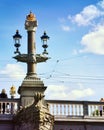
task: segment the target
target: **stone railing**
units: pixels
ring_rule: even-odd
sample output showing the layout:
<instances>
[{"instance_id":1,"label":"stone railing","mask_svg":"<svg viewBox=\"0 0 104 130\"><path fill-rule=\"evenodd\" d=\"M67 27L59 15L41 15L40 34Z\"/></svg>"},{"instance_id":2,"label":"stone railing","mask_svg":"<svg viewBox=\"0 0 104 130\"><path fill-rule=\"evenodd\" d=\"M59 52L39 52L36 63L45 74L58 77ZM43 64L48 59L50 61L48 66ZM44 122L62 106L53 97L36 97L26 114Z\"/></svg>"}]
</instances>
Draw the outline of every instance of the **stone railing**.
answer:
<instances>
[{"instance_id":1,"label":"stone railing","mask_svg":"<svg viewBox=\"0 0 104 130\"><path fill-rule=\"evenodd\" d=\"M58 100L45 100L48 102L50 113L56 117L63 118L65 117L82 118L86 116L89 117L104 117L103 114L104 116L104 102L92 101L74 101ZM20 107L20 99L12 99L8 98L10 99L0 99L0 114L16 114ZM102 114L101 116L100 111L102 108Z\"/></svg>"},{"instance_id":2,"label":"stone railing","mask_svg":"<svg viewBox=\"0 0 104 130\"><path fill-rule=\"evenodd\" d=\"M47 101L49 105L50 113L56 117L59 117L60 119L66 117L66 118L70 117L71 118L76 118L74 117L78 118L91 117L103 117L104 109L104 102L88 101L68 101L64 100L66 101L62 100L47 100ZM100 110L102 110L102 114L101 116Z\"/></svg>"},{"instance_id":3,"label":"stone railing","mask_svg":"<svg viewBox=\"0 0 104 130\"><path fill-rule=\"evenodd\" d=\"M2 99L4 98L0 99L0 114L16 114L16 113L19 109L20 104L20 100L18 99L13 99L7 98L9 99Z\"/></svg>"}]
</instances>

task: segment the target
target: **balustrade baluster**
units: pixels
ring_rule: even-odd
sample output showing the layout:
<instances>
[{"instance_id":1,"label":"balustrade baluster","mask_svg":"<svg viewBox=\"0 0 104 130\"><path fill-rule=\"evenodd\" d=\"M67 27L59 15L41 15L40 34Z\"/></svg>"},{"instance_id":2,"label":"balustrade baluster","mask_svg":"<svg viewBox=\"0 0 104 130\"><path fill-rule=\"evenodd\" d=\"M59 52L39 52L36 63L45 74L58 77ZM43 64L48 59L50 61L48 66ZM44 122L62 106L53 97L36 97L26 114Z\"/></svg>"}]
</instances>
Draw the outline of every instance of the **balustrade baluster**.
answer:
<instances>
[{"instance_id":1,"label":"balustrade baluster","mask_svg":"<svg viewBox=\"0 0 104 130\"><path fill-rule=\"evenodd\" d=\"M64 103L64 115L66 115L66 105Z\"/></svg>"},{"instance_id":2,"label":"balustrade baluster","mask_svg":"<svg viewBox=\"0 0 104 130\"><path fill-rule=\"evenodd\" d=\"M2 102L0 102L0 113L2 113Z\"/></svg>"},{"instance_id":3,"label":"balustrade baluster","mask_svg":"<svg viewBox=\"0 0 104 130\"><path fill-rule=\"evenodd\" d=\"M58 115L58 104L56 104L56 115Z\"/></svg>"},{"instance_id":4,"label":"balustrade baluster","mask_svg":"<svg viewBox=\"0 0 104 130\"><path fill-rule=\"evenodd\" d=\"M90 115L91 117L93 113L92 106L93 105L90 105Z\"/></svg>"},{"instance_id":5,"label":"balustrade baluster","mask_svg":"<svg viewBox=\"0 0 104 130\"><path fill-rule=\"evenodd\" d=\"M3 110L3 114L7 113L6 112L6 102L3 102L3 107L2 105Z\"/></svg>"},{"instance_id":6,"label":"balustrade baluster","mask_svg":"<svg viewBox=\"0 0 104 130\"><path fill-rule=\"evenodd\" d=\"M73 107L74 109L73 105L74 104L71 105L72 111L72 115L74 115L74 110Z\"/></svg>"},{"instance_id":7,"label":"balustrade baluster","mask_svg":"<svg viewBox=\"0 0 104 130\"><path fill-rule=\"evenodd\" d=\"M10 113L10 103L7 103L7 113Z\"/></svg>"},{"instance_id":8,"label":"balustrade baluster","mask_svg":"<svg viewBox=\"0 0 104 130\"><path fill-rule=\"evenodd\" d=\"M60 104L60 115L62 115L62 104Z\"/></svg>"},{"instance_id":9,"label":"balustrade baluster","mask_svg":"<svg viewBox=\"0 0 104 130\"><path fill-rule=\"evenodd\" d=\"M99 106L97 104L96 109L97 111L98 109L98 117L100 115L99 110Z\"/></svg>"},{"instance_id":10,"label":"balustrade baluster","mask_svg":"<svg viewBox=\"0 0 104 130\"><path fill-rule=\"evenodd\" d=\"M13 114L15 114L15 102L13 102Z\"/></svg>"},{"instance_id":11,"label":"balustrade baluster","mask_svg":"<svg viewBox=\"0 0 104 130\"><path fill-rule=\"evenodd\" d=\"M5 113L7 113L7 102L5 102Z\"/></svg>"},{"instance_id":12,"label":"balustrade baluster","mask_svg":"<svg viewBox=\"0 0 104 130\"><path fill-rule=\"evenodd\" d=\"M94 115L97 116L96 105L94 105Z\"/></svg>"},{"instance_id":13,"label":"balustrade baluster","mask_svg":"<svg viewBox=\"0 0 104 130\"><path fill-rule=\"evenodd\" d=\"M98 108L98 113L100 117L100 106L102 105L99 105Z\"/></svg>"},{"instance_id":14,"label":"balustrade baluster","mask_svg":"<svg viewBox=\"0 0 104 130\"><path fill-rule=\"evenodd\" d=\"M81 105L79 105L79 116L81 116Z\"/></svg>"},{"instance_id":15,"label":"balustrade baluster","mask_svg":"<svg viewBox=\"0 0 104 130\"><path fill-rule=\"evenodd\" d=\"M78 111L77 106L75 103L75 115L77 116Z\"/></svg>"},{"instance_id":16,"label":"balustrade baluster","mask_svg":"<svg viewBox=\"0 0 104 130\"><path fill-rule=\"evenodd\" d=\"M68 104L68 115L70 115L70 104Z\"/></svg>"}]
</instances>

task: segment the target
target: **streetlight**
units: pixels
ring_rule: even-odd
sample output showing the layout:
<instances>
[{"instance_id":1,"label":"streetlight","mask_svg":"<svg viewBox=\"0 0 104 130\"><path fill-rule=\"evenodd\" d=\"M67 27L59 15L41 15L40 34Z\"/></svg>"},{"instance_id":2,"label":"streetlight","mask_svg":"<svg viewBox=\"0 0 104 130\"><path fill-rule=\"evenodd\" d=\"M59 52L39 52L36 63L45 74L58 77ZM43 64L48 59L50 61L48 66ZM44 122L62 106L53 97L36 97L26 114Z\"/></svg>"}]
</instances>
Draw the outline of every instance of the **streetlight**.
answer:
<instances>
[{"instance_id":1,"label":"streetlight","mask_svg":"<svg viewBox=\"0 0 104 130\"><path fill-rule=\"evenodd\" d=\"M17 54L16 53L20 54L19 47L21 46L20 41L20 40L22 37L19 33L18 29L17 31L16 29L16 33L17 34L13 35L14 42L15 42L14 46L16 47L16 51L13 53Z\"/></svg>"},{"instance_id":2,"label":"streetlight","mask_svg":"<svg viewBox=\"0 0 104 130\"><path fill-rule=\"evenodd\" d=\"M44 49L43 54L48 54L47 49L46 51L47 47L48 49L47 40L49 40L50 37L46 34L46 31L44 31L44 34L40 37L43 42L42 48L43 46Z\"/></svg>"}]
</instances>

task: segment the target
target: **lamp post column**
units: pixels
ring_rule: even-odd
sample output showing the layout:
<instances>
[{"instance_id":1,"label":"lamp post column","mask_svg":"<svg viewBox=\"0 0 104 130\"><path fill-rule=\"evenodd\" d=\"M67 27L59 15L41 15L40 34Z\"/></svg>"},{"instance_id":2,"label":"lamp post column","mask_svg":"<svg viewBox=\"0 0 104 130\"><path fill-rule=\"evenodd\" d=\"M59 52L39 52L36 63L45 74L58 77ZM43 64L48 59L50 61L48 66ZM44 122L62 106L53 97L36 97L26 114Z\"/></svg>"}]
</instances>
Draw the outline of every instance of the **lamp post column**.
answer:
<instances>
[{"instance_id":1,"label":"lamp post column","mask_svg":"<svg viewBox=\"0 0 104 130\"><path fill-rule=\"evenodd\" d=\"M30 56L31 58L31 56L35 58L36 60L36 51L35 38L35 34L34 36L35 32L33 31L27 31L28 37L28 56ZM27 75L34 75L35 74L36 76L36 62L34 62L30 61L32 62L27 62Z\"/></svg>"},{"instance_id":2,"label":"lamp post column","mask_svg":"<svg viewBox=\"0 0 104 130\"><path fill-rule=\"evenodd\" d=\"M27 63L27 76L31 76L36 75L36 47L35 38L35 34L37 26L37 21L35 16L30 12L30 13L27 17L25 23L25 28L27 31L28 39L27 43L28 41L27 49L28 47L28 51L27 54L28 52L28 57L29 59ZM35 59L35 61L33 60L31 59Z\"/></svg>"}]
</instances>

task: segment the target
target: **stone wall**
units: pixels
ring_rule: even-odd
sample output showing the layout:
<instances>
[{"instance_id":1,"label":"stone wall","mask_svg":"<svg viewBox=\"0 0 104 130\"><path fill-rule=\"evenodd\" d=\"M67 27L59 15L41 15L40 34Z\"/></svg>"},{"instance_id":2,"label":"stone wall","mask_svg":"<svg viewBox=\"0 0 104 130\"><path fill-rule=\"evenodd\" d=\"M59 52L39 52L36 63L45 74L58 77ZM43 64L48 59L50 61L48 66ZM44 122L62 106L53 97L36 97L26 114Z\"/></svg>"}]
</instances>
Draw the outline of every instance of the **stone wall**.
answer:
<instances>
[{"instance_id":1,"label":"stone wall","mask_svg":"<svg viewBox=\"0 0 104 130\"><path fill-rule=\"evenodd\" d=\"M14 130L13 122L12 124L10 123L3 123L1 124L0 125L0 130Z\"/></svg>"},{"instance_id":2,"label":"stone wall","mask_svg":"<svg viewBox=\"0 0 104 130\"><path fill-rule=\"evenodd\" d=\"M74 123L66 122L68 123L64 122L60 123L62 122L58 123L57 125L57 122L54 126L54 130L104 130L104 124L102 123L98 124L100 123L95 123L97 122L90 124L92 123L81 123L83 122L77 123L79 122Z\"/></svg>"}]
</instances>

